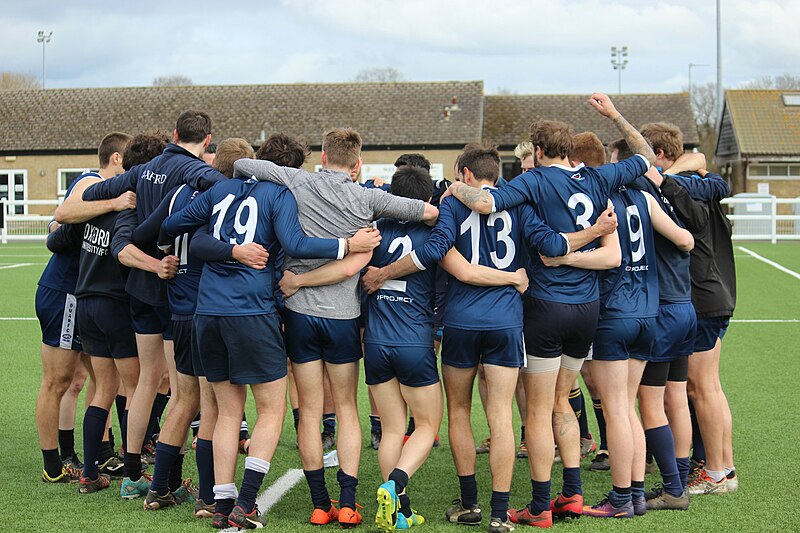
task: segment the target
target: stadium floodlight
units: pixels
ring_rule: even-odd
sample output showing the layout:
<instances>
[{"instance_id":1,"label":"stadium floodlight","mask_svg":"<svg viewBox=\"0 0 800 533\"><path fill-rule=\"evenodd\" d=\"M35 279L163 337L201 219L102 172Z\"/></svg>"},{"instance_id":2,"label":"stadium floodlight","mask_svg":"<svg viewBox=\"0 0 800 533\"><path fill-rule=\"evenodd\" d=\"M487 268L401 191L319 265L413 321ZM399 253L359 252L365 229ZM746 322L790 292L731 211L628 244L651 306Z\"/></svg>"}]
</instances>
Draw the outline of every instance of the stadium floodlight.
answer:
<instances>
[{"instance_id":1,"label":"stadium floodlight","mask_svg":"<svg viewBox=\"0 0 800 533\"><path fill-rule=\"evenodd\" d=\"M45 52L46 44L50 42L51 38L53 32L46 33L43 31L39 31L37 37L37 42L42 44L43 49L42 56L42 89L46 88L45 87Z\"/></svg>"},{"instance_id":2,"label":"stadium floodlight","mask_svg":"<svg viewBox=\"0 0 800 533\"><path fill-rule=\"evenodd\" d=\"M628 46L619 47L613 46L611 48L611 63L613 67L618 73L618 94L621 94L621 74L629 62L627 58L628 54Z\"/></svg>"}]
</instances>

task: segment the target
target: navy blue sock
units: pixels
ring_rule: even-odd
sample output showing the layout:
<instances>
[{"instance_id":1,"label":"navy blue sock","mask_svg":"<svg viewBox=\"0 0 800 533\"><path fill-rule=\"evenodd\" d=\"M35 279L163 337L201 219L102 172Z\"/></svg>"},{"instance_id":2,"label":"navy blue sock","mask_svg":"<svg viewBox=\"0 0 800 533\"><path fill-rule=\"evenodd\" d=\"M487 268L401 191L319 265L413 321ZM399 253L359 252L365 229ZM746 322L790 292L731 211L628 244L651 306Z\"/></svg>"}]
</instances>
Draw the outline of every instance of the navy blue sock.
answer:
<instances>
[{"instance_id":1,"label":"navy blue sock","mask_svg":"<svg viewBox=\"0 0 800 533\"><path fill-rule=\"evenodd\" d=\"M198 438L196 449L196 459L199 481L199 498L206 503L211 503L214 499L213 487L215 483L214 474L213 449L212 441Z\"/></svg>"},{"instance_id":2,"label":"navy blue sock","mask_svg":"<svg viewBox=\"0 0 800 533\"><path fill-rule=\"evenodd\" d=\"M525 425L522 425L521 427L520 434L520 438L521 442L525 442Z\"/></svg>"},{"instance_id":3,"label":"navy blue sock","mask_svg":"<svg viewBox=\"0 0 800 533\"><path fill-rule=\"evenodd\" d=\"M293 408L292 411L293 421L295 430L297 431L299 423L299 419L300 415L299 412L299 408Z\"/></svg>"},{"instance_id":4,"label":"navy blue sock","mask_svg":"<svg viewBox=\"0 0 800 533\"><path fill-rule=\"evenodd\" d=\"M322 422L323 428L323 432L330 433L335 433L336 427L336 413L329 413L327 414L323 414L323 418Z\"/></svg>"},{"instance_id":5,"label":"navy blue sock","mask_svg":"<svg viewBox=\"0 0 800 533\"><path fill-rule=\"evenodd\" d=\"M689 399L689 406L692 425L692 459L697 462L704 461L706 460L706 454L702 437L693 403Z\"/></svg>"},{"instance_id":6,"label":"navy blue sock","mask_svg":"<svg viewBox=\"0 0 800 533\"><path fill-rule=\"evenodd\" d=\"M563 481L562 494L566 499L576 494L582 494L582 489L580 473L580 467L575 467L573 468L563 468Z\"/></svg>"},{"instance_id":7,"label":"navy blue sock","mask_svg":"<svg viewBox=\"0 0 800 533\"><path fill-rule=\"evenodd\" d=\"M133 481L137 481L141 476L142 471L141 454L137 454L131 453L126 450L123 460L124 466L124 476L129 478Z\"/></svg>"},{"instance_id":8,"label":"navy blue sock","mask_svg":"<svg viewBox=\"0 0 800 533\"><path fill-rule=\"evenodd\" d=\"M608 451L608 446L606 438L606 423L603 412L601 399L592 399L593 406L598 426L599 438L600 438L599 449L602 450Z\"/></svg>"},{"instance_id":9,"label":"navy blue sock","mask_svg":"<svg viewBox=\"0 0 800 533\"><path fill-rule=\"evenodd\" d=\"M177 491L183 483L183 476L182 467L185 456L185 454L179 453L175 459L169 472L169 490L173 492Z\"/></svg>"},{"instance_id":10,"label":"navy blue sock","mask_svg":"<svg viewBox=\"0 0 800 533\"><path fill-rule=\"evenodd\" d=\"M87 409L84 416L83 433L84 455L84 464L83 477L94 480L99 476L98 466L98 450L101 445L109 412L99 407L90 405Z\"/></svg>"},{"instance_id":11,"label":"navy blue sock","mask_svg":"<svg viewBox=\"0 0 800 533\"><path fill-rule=\"evenodd\" d=\"M570 391L570 403L578 420L580 432L580 437L584 439L589 439L592 437L588 427L588 421L586 409L585 399L581 388L579 387ZM573 401L572 395L575 393L576 397Z\"/></svg>"},{"instance_id":12,"label":"navy blue sock","mask_svg":"<svg viewBox=\"0 0 800 533\"><path fill-rule=\"evenodd\" d=\"M249 438L249 429L246 418L246 413L243 413L243 417L242 422L240 426L239 440L245 440Z\"/></svg>"},{"instance_id":13,"label":"navy blue sock","mask_svg":"<svg viewBox=\"0 0 800 533\"><path fill-rule=\"evenodd\" d=\"M643 499L645 496L644 481L631 481L631 493L632 499Z\"/></svg>"},{"instance_id":14,"label":"navy blue sock","mask_svg":"<svg viewBox=\"0 0 800 533\"><path fill-rule=\"evenodd\" d=\"M460 486L461 500L463 507L469 508L477 504L478 495L477 482L474 474L470 475L458 476Z\"/></svg>"},{"instance_id":15,"label":"navy blue sock","mask_svg":"<svg viewBox=\"0 0 800 533\"><path fill-rule=\"evenodd\" d=\"M215 500L216 504L215 509L215 513L220 513L226 515L230 515L235 505L235 499L223 499L221 500Z\"/></svg>"},{"instance_id":16,"label":"navy blue sock","mask_svg":"<svg viewBox=\"0 0 800 533\"><path fill-rule=\"evenodd\" d=\"M143 442L145 445L152 440L154 435L160 430L160 420L169 399L168 395L157 393L152 406L149 424Z\"/></svg>"},{"instance_id":17,"label":"navy blue sock","mask_svg":"<svg viewBox=\"0 0 800 533\"><path fill-rule=\"evenodd\" d=\"M60 451L60 457L64 459L68 458L75 454L74 443L74 429L64 430L58 429L58 439Z\"/></svg>"},{"instance_id":18,"label":"navy blue sock","mask_svg":"<svg viewBox=\"0 0 800 533\"><path fill-rule=\"evenodd\" d=\"M407 430L405 434L405 435L409 436L412 435L415 430L415 421L413 416L411 416L408 421Z\"/></svg>"},{"instance_id":19,"label":"navy blue sock","mask_svg":"<svg viewBox=\"0 0 800 533\"><path fill-rule=\"evenodd\" d=\"M491 510L491 518L500 519L503 523L507 520L510 492L501 492L492 490L492 493L490 502Z\"/></svg>"},{"instance_id":20,"label":"navy blue sock","mask_svg":"<svg viewBox=\"0 0 800 533\"><path fill-rule=\"evenodd\" d=\"M129 413L128 409L124 409L122 416L122 420L120 424L120 428L122 441L121 443L123 451L128 449L127 440L127 425Z\"/></svg>"},{"instance_id":21,"label":"navy blue sock","mask_svg":"<svg viewBox=\"0 0 800 533\"><path fill-rule=\"evenodd\" d=\"M309 470L304 470L304 474L310 491L312 500L314 507L327 511L331 508L331 501L325 483L324 468L319 468L321 469L311 471Z\"/></svg>"},{"instance_id":22,"label":"navy blue sock","mask_svg":"<svg viewBox=\"0 0 800 533\"><path fill-rule=\"evenodd\" d=\"M690 471L690 461L688 457L683 458L676 458L676 462L681 482L683 489L686 489L688 484L688 478Z\"/></svg>"},{"instance_id":23,"label":"navy blue sock","mask_svg":"<svg viewBox=\"0 0 800 533\"><path fill-rule=\"evenodd\" d=\"M410 518L412 516L413 512L410 505L410 497L406 494L399 494L400 506L400 511L406 518Z\"/></svg>"},{"instance_id":24,"label":"navy blue sock","mask_svg":"<svg viewBox=\"0 0 800 533\"><path fill-rule=\"evenodd\" d=\"M265 477L265 473L248 468L246 468L244 472L242 484L237 503L247 514L251 513L255 505L255 500Z\"/></svg>"},{"instance_id":25,"label":"navy blue sock","mask_svg":"<svg viewBox=\"0 0 800 533\"><path fill-rule=\"evenodd\" d=\"M395 468L389 475L388 479L395 482L396 492L398 494L402 493L405 489L408 483L409 478L407 473L401 469Z\"/></svg>"},{"instance_id":26,"label":"navy blue sock","mask_svg":"<svg viewBox=\"0 0 800 533\"><path fill-rule=\"evenodd\" d=\"M354 510L356 509L356 493L358 482L357 478L349 475L339 469L337 473L337 480L340 486L340 498L339 500L340 508L348 507Z\"/></svg>"},{"instance_id":27,"label":"navy blue sock","mask_svg":"<svg viewBox=\"0 0 800 533\"><path fill-rule=\"evenodd\" d=\"M115 437L114 438L113 428L109 425L108 432L109 437L108 444L111 450L112 456L116 448Z\"/></svg>"},{"instance_id":28,"label":"navy blue sock","mask_svg":"<svg viewBox=\"0 0 800 533\"><path fill-rule=\"evenodd\" d=\"M170 473L173 464L179 456L181 448L180 446L173 446L160 442L156 444L155 463L150 489L164 497L170 490Z\"/></svg>"},{"instance_id":29,"label":"navy blue sock","mask_svg":"<svg viewBox=\"0 0 800 533\"><path fill-rule=\"evenodd\" d=\"M665 491L674 496L679 496L683 493L683 488L677 466L674 447L673 434L668 424L657 428L650 429L645 431L646 442L658 466L662 476Z\"/></svg>"},{"instance_id":30,"label":"navy blue sock","mask_svg":"<svg viewBox=\"0 0 800 533\"><path fill-rule=\"evenodd\" d=\"M42 452L44 464L44 469L48 476L52 478L58 477L62 473L63 463L59 455L58 447L54 449L48 450L42 449Z\"/></svg>"},{"instance_id":31,"label":"navy blue sock","mask_svg":"<svg viewBox=\"0 0 800 533\"><path fill-rule=\"evenodd\" d=\"M535 516L550 509L550 498L551 484L550 480L542 482L531 480L532 492L532 498L529 507L531 514Z\"/></svg>"},{"instance_id":32,"label":"navy blue sock","mask_svg":"<svg viewBox=\"0 0 800 533\"><path fill-rule=\"evenodd\" d=\"M379 416L371 415L369 417L370 420L371 432L379 432L382 430L381 421Z\"/></svg>"},{"instance_id":33,"label":"navy blue sock","mask_svg":"<svg viewBox=\"0 0 800 533\"><path fill-rule=\"evenodd\" d=\"M609 494L609 501L613 506L618 508L623 506L627 503L630 502L632 497L631 492L631 487L621 487L613 486L612 490Z\"/></svg>"},{"instance_id":34,"label":"navy blue sock","mask_svg":"<svg viewBox=\"0 0 800 533\"><path fill-rule=\"evenodd\" d=\"M115 398L115 406L117 414L118 423L121 429L123 425L123 420L125 413L125 407L127 399L124 395L117 395ZM124 445L124 438L123 443Z\"/></svg>"}]
</instances>

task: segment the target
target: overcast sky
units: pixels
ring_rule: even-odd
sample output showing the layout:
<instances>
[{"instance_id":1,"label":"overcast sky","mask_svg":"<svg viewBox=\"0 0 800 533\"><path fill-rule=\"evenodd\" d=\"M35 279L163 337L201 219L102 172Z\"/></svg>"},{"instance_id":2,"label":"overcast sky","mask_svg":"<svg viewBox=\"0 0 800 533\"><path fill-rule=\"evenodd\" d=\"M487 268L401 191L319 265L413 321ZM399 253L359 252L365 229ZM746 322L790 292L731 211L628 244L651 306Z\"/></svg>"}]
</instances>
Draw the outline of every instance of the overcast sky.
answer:
<instances>
[{"instance_id":1,"label":"overcast sky","mask_svg":"<svg viewBox=\"0 0 800 533\"><path fill-rule=\"evenodd\" d=\"M617 92L617 76L610 63L610 46L628 45L630 62L622 76L623 92L675 92L686 88L689 62L711 66L693 68L693 82L703 82L715 79L715 0L675 0L659 2L636 0L399 0L192 1L190 12L172 2L143 0L132 2L5 0L0 15L0 70L41 75L42 45L35 42L38 30L53 31L52 41L47 45L47 87L147 86L159 75L183 74L198 84L245 84L350 81L362 68L394 66L409 81L484 80L487 93L503 89L518 93L564 93ZM724 81L729 88L762 75L800 74L800 0L722 0Z\"/></svg>"}]
</instances>

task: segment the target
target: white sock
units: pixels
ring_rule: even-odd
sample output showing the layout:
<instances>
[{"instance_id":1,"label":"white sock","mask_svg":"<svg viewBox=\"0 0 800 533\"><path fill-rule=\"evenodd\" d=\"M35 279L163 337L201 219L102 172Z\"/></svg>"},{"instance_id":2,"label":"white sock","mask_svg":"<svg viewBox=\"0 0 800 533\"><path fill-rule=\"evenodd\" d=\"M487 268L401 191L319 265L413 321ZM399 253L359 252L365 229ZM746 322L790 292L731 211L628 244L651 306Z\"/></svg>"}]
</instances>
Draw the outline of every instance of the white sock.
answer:
<instances>
[{"instance_id":1,"label":"white sock","mask_svg":"<svg viewBox=\"0 0 800 533\"><path fill-rule=\"evenodd\" d=\"M730 475L731 473L735 473L735 466L729 468L725 468L725 473L726 477Z\"/></svg>"},{"instance_id":2,"label":"white sock","mask_svg":"<svg viewBox=\"0 0 800 533\"><path fill-rule=\"evenodd\" d=\"M235 483L228 483L226 484L214 485L213 489L215 500L233 499L234 500L238 498L238 491Z\"/></svg>"},{"instance_id":3,"label":"white sock","mask_svg":"<svg viewBox=\"0 0 800 533\"><path fill-rule=\"evenodd\" d=\"M245 469L249 469L266 475L269 471L271 463L265 460L259 458L253 457L247 457L245 460Z\"/></svg>"},{"instance_id":4,"label":"white sock","mask_svg":"<svg viewBox=\"0 0 800 533\"><path fill-rule=\"evenodd\" d=\"M721 481L725 476L726 474L724 470L722 471L716 471L706 470L707 474L712 480L712 481L717 482Z\"/></svg>"}]
</instances>

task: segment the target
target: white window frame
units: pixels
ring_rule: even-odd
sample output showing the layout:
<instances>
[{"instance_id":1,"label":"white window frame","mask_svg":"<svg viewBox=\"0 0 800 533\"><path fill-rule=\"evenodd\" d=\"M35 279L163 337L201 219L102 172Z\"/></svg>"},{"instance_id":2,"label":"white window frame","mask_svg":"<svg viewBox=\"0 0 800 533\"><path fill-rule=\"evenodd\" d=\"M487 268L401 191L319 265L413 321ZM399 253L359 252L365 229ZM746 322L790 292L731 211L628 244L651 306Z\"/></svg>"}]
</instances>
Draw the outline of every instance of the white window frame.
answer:
<instances>
[{"instance_id":1,"label":"white window frame","mask_svg":"<svg viewBox=\"0 0 800 533\"><path fill-rule=\"evenodd\" d=\"M14 174L22 173L23 177L23 197L22 201L28 201L28 173L27 169L0 169L0 174L7 174L12 179L9 179L9 187L7 203L10 204L14 201L13 196L15 194L14 187ZM28 204L23 204L23 214L28 215Z\"/></svg>"},{"instance_id":2,"label":"white window frame","mask_svg":"<svg viewBox=\"0 0 800 533\"><path fill-rule=\"evenodd\" d=\"M747 168L747 178L754 180L800 180L800 175L787 175L783 174L777 175L772 175L772 167L785 166L790 168L789 173L791 173L791 167L800 167L800 162L784 162L773 161L769 162L752 162ZM753 166L767 166L767 175L754 174L750 173Z\"/></svg>"},{"instance_id":3,"label":"white window frame","mask_svg":"<svg viewBox=\"0 0 800 533\"><path fill-rule=\"evenodd\" d=\"M62 188L62 173L71 172L77 172L81 173L92 172L97 172L97 169L83 168L59 168L57 171L57 188L59 197L64 197L66 194L67 188Z\"/></svg>"}]
</instances>

